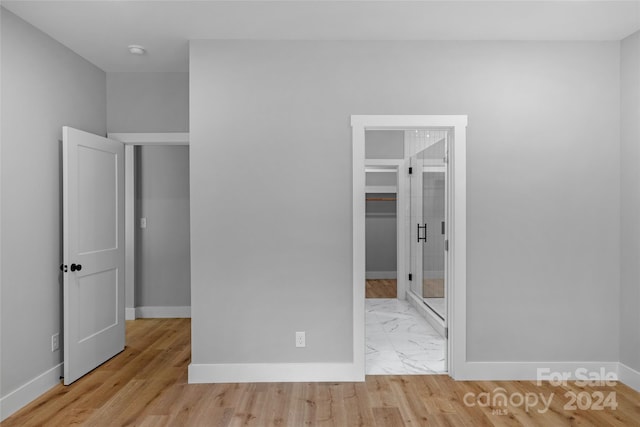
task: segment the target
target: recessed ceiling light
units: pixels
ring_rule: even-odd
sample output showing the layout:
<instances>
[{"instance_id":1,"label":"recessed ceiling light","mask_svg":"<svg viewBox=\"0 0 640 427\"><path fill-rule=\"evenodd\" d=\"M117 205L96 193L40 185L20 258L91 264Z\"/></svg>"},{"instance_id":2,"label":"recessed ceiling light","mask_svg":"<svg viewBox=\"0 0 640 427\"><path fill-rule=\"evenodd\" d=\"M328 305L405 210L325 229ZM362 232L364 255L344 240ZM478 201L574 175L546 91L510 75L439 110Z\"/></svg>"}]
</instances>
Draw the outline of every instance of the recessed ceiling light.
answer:
<instances>
[{"instance_id":1,"label":"recessed ceiling light","mask_svg":"<svg viewBox=\"0 0 640 427\"><path fill-rule=\"evenodd\" d=\"M143 55L146 53L146 49L143 46L139 45L130 45L129 44L128 49L131 54L138 55Z\"/></svg>"}]
</instances>

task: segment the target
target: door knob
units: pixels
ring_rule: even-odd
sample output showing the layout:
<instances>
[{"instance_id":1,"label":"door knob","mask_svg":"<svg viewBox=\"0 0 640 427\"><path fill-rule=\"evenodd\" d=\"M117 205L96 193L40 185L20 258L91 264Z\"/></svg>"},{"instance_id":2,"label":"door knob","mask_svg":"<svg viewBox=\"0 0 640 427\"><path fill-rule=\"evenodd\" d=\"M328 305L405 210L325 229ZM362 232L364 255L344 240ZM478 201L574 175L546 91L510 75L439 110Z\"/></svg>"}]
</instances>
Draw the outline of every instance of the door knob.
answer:
<instances>
[{"instance_id":1,"label":"door knob","mask_svg":"<svg viewBox=\"0 0 640 427\"><path fill-rule=\"evenodd\" d=\"M76 271L80 271L82 269L82 265L80 264L71 264L70 269L72 272Z\"/></svg>"}]
</instances>

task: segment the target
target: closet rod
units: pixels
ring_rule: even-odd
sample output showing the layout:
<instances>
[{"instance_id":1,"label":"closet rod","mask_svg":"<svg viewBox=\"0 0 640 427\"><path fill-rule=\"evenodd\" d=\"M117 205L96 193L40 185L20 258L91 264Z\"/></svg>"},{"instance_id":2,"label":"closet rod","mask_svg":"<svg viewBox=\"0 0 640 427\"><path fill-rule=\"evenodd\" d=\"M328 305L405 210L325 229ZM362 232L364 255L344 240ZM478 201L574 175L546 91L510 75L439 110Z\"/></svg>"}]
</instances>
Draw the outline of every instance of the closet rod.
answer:
<instances>
[{"instance_id":1,"label":"closet rod","mask_svg":"<svg viewBox=\"0 0 640 427\"><path fill-rule=\"evenodd\" d=\"M395 201L398 199L396 198L366 198L366 201Z\"/></svg>"}]
</instances>

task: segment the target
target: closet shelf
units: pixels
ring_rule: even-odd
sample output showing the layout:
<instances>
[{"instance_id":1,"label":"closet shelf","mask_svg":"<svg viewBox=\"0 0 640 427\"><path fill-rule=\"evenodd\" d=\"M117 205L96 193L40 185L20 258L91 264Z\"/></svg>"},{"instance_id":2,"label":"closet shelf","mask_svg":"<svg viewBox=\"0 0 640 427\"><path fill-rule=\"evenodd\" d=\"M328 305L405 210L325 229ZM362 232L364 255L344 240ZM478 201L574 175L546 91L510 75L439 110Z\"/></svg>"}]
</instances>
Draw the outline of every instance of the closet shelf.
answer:
<instances>
[{"instance_id":1,"label":"closet shelf","mask_svg":"<svg viewBox=\"0 0 640 427\"><path fill-rule=\"evenodd\" d=\"M375 197L368 197L367 196L366 201L395 201L398 199L396 198Z\"/></svg>"}]
</instances>

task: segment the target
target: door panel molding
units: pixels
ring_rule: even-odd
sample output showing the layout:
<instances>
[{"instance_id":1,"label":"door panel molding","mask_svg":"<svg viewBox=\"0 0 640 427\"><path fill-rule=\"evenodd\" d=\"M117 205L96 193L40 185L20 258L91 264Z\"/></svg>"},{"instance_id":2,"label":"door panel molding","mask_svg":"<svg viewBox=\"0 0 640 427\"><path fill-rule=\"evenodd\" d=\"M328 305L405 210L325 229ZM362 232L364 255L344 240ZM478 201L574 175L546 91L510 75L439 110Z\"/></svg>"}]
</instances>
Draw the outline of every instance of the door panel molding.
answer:
<instances>
[{"instance_id":1,"label":"door panel molding","mask_svg":"<svg viewBox=\"0 0 640 427\"><path fill-rule=\"evenodd\" d=\"M63 265L71 266L63 272L64 315L63 341L64 355L64 385L70 384L123 350L125 345L124 276L124 144L66 126L63 129ZM106 238L97 234L105 229L109 231ZM107 275L103 272L114 272Z\"/></svg>"}]
</instances>

